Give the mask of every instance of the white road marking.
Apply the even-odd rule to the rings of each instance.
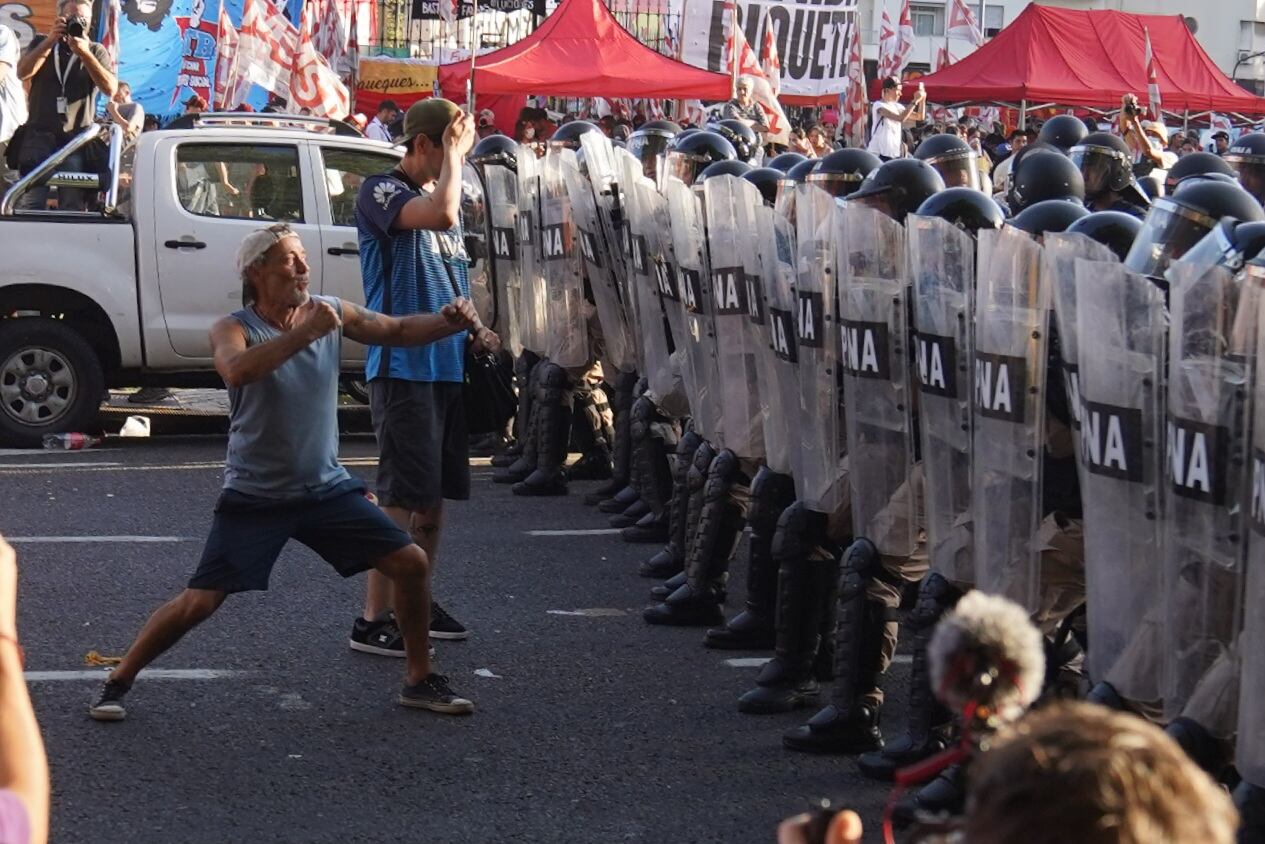
[[[566,536],[585,536],[612,535],[620,533],[620,529],[616,528],[607,528],[605,529],[581,529],[559,530],[534,530],[526,531],[527,535],[541,537]]]
[[[55,455],[70,457],[120,450],[115,447],[74,450],[21,449],[17,448],[0,448],[0,457],[29,457],[38,456],[49,458]]]
[[[772,657],[746,657],[744,658],[732,658],[724,660],[724,664],[730,667],[737,668],[759,668],[771,661]],[[892,664],[910,664],[912,661],[912,656],[908,654],[901,654],[893,657]]]
[[[124,465],[117,462],[79,462],[71,464],[58,462],[54,463],[27,463],[0,463],[0,470],[9,469],[64,469],[69,468],[78,469],[88,467],[94,468],[117,467]]]
[[[212,461],[159,464],[143,464],[131,465],[115,462],[86,463],[82,462],[52,463],[16,463],[0,464],[0,473],[12,475],[36,474],[36,470],[55,470],[68,473],[83,472],[121,472],[154,471],[224,470],[223,460]],[[343,465],[354,467],[372,467],[378,464],[377,458],[364,457],[341,459]]]
[[[628,615],[625,610],[613,608],[585,608],[587,609],[567,610],[548,610],[547,613],[555,615],[581,617],[618,617]]]
[[[147,669],[140,673],[139,680],[212,680],[244,675],[248,672],[223,669]],[[24,678],[29,682],[100,681],[107,676],[109,668],[100,669],[47,671],[25,671]]]
[[[485,668],[478,668],[480,669],[475,669],[473,673],[477,676],[484,678],[502,679],[501,675],[496,674],[489,669]]]
[[[198,541],[199,537],[169,536],[122,535],[110,536],[9,536],[4,538],[10,543],[45,544],[104,543],[166,543]]]

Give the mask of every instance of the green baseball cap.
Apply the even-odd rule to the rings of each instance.
[[[425,135],[433,139],[441,137],[455,116],[460,113],[460,108],[454,103],[443,98],[431,97],[419,101],[410,106],[404,116],[402,142],[406,144],[419,135]]]

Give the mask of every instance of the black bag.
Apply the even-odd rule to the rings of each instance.
[[[20,169],[21,163],[21,150],[24,137],[26,133],[26,124],[17,127],[5,150],[5,162],[9,169],[16,171]]]
[[[468,343],[465,353],[464,364],[464,386],[463,393],[466,421],[468,433],[478,435],[500,432],[517,410],[518,401],[512,385],[511,376],[501,364],[497,356],[489,352],[475,354]],[[441,257],[456,297],[463,296],[445,254]]]

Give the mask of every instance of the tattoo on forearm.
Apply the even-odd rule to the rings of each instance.
[[[359,321],[367,323],[377,322],[378,318],[378,313],[358,305],[352,305]]]

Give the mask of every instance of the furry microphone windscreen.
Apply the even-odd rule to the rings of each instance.
[[[989,722],[1007,722],[1020,716],[1040,694],[1045,672],[1045,657],[1042,633],[1031,623],[1027,611],[1008,599],[972,590],[938,623],[928,647],[928,657],[932,686],[938,698],[955,712],[978,711]]]

